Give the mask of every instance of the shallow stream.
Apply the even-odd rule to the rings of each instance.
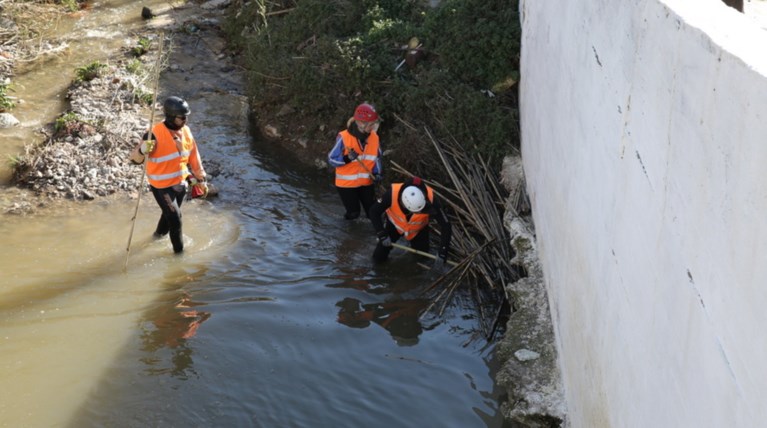
[[[395,251],[389,263],[376,268],[370,260],[375,241],[368,221],[345,222],[330,172],[311,170],[290,163],[281,148],[254,139],[249,131],[243,75],[215,62],[223,46],[219,39],[206,34],[175,38],[171,62],[177,66],[162,75],[160,96],[177,95],[187,98],[193,110],[189,124],[199,143],[204,161],[221,168],[214,182],[222,191],[216,199],[187,201],[183,207],[186,252],[174,257],[168,239],[150,239],[159,211],[149,193],[141,199],[127,270],[123,270],[135,201],[71,203],[30,216],[2,215],[0,231],[0,427],[168,426],[415,427],[501,427],[502,423],[493,378],[493,348],[477,335],[472,308],[457,304],[442,317],[419,318],[418,314],[429,302],[419,295],[434,279],[407,254]],[[142,25],[139,4],[126,0],[105,0],[61,26],[70,42],[72,54],[15,77],[24,104],[14,112],[22,121],[21,128],[0,131],[0,154],[18,153],[42,124],[50,122],[66,105],[62,100],[75,69],[135,41],[133,32]],[[186,7],[155,1],[145,3],[160,13],[181,13]]]

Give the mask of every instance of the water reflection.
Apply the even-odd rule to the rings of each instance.
[[[171,305],[163,305],[155,308],[147,313],[147,318],[141,325],[141,339],[143,343],[142,350],[148,354],[141,361],[148,366],[146,372],[150,375],[167,375],[184,380],[197,375],[193,368],[192,348],[188,345],[188,340],[195,336],[201,324],[211,317],[211,313],[193,308],[204,305],[204,303],[194,302],[187,293],[182,293],[181,297]]]
[[[337,322],[352,328],[367,328],[372,322],[386,329],[399,346],[413,346],[417,344],[419,336],[424,330],[419,319],[419,314],[428,306],[428,299],[414,299],[367,303],[363,303],[358,299],[347,297],[336,303],[339,308]]]
[[[181,287],[204,278],[207,268],[197,265],[192,272],[180,267],[168,271],[166,278],[172,299],[163,299],[147,312],[140,326],[141,350],[146,354],[139,360],[147,366],[145,372],[151,376],[167,375],[182,380],[186,380],[191,377],[199,377],[193,366],[193,351],[189,340],[196,335],[202,323],[211,317],[211,312],[195,309],[207,303],[192,301],[192,295]]]

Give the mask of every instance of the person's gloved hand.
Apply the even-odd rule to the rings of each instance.
[[[156,144],[154,140],[145,140],[141,145],[140,149],[141,153],[145,155],[153,151],[154,149]]]
[[[192,198],[206,198],[208,194],[209,188],[206,181],[200,180],[194,177],[190,177],[188,180],[191,186],[192,186],[191,193]]]
[[[202,192],[201,198],[206,198],[208,194],[209,189],[207,184],[208,183],[204,181],[196,183],[196,187]]]
[[[432,267],[432,271],[441,272],[445,269],[445,266],[447,261],[448,247],[441,247],[438,252],[438,255]]]
[[[381,245],[385,247],[391,247],[392,245],[391,239],[386,231],[382,231],[378,233],[378,240]]]
[[[432,271],[437,272],[441,272],[445,269],[446,260],[440,256],[438,256],[435,260],[431,268]]]
[[[350,149],[348,155],[347,155],[350,161],[353,161],[357,159],[358,158],[358,154],[354,149]]]

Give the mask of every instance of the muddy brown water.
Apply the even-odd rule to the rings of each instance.
[[[314,171],[289,163],[281,150],[250,136],[242,74],[216,63],[222,41],[210,36],[178,38],[171,60],[181,69],[162,74],[161,96],[176,94],[187,98],[193,111],[189,121],[205,160],[222,169],[215,181],[222,193],[215,200],[187,202],[183,208],[187,252],[174,257],[168,241],[149,239],[159,213],[150,196],[142,197],[127,272],[122,271],[135,201],[72,203],[31,216],[2,216],[0,231],[0,427],[170,426],[413,427],[500,427],[499,394],[494,385],[493,347],[477,336],[473,310],[460,299],[441,318],[417,316],[427,303],[419,294],[434,278],[414,264],[409,254],[394,252],[389,264],[377,267],[369,261],[375,242],[367,221],[345,222],[329,171]],[[0,131],[0,152],[17,154],[39,126],[52,120],[66,106],[62,99],[74,68],[108,56],[116,48],[135,41],[130,32],[143,25],[136,2],[114,0],[95,3],[91,12],[61,25],[71,43],[71,54],[15,77],[24,104],[13,112],[23,121],[21,128]],[[155,11],[168,11],[168,3],[147,2]]]

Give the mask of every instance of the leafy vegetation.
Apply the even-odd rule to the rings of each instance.
[[[54,132],[57,137],[67,136],[71,136],[75,137],[91,135],[95,132],[95,126],[87,121],[82,119],[80,116],[73,112],[68,112],[63,114],[54,121]]]
[[[15,107],[15,103],[13,98],[8,95],[8,91],[12,89],[10,83],[0,83],[0,112],[5,112],[9,111]]]
[[[142,56],[148,52],[151,45],[151,40],[146,37],[140,37],[137,42],[137,43],[131,50],[131,54],[136,57]]]
[[[140,60],[134,58],[126,64],[125,68],[129,73],[139,75],[143,69],[143,65]]]
[[[255,116],[264,123],[279,123],[277,112],[287,105],[297,112],[289,118],[303,123],[317,122],[318,126],[307,126],[295,131],[301,135],[284,135],[289,138],[302,137],[317,141],[331,141],[358,103],[365,101],[375,104],[384,121],[380,129],[387,158],[420,175],[438,178],[444,173],[438,157],[426,136],[426,129],[438,141],[447,139],[458,142],[468,153],[480,153],[492,167],[499,169],[503,157],[518,148],[516,89],[519,73],[520,32],[517,0],[448,0],[433,8],[408,0],[334,0],[276,1],[256,0],[242,4],[224,25],[233,46],[243,55],[248,72],[249,92]],[[417,49],[407,48],[412,38],[418,39]],[[318,124],[333,124],[330,130]]]
[[[25,157],[21,155],[13,155],[9,154],[7,159],[8,165],[11,169],[15,169],[21,167],[21,166],[26,164],[28,160]]]
[[[85,66],[79,67],[75,70],[76,77],[74,82],[79,83],[86,81],[90,81],[100,76],[102,70],[107,67],[107,65],[98,61],[95,61]]]
[[[81,5],[85,3],[85,1],[83,0],[57,0],[57,3],[61,4],[63,6],[70,12],[75,12],[81,9]]]

